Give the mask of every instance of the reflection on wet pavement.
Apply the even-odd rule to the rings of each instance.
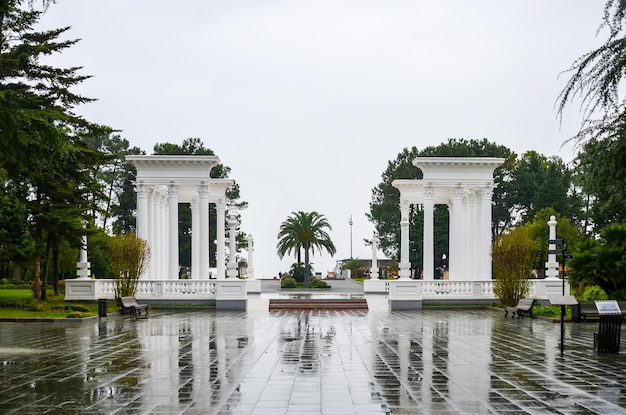
[[[0,414],[421,414],[626,414],[626,360],[623,354],[596,354],[593,350],[593,334],[598,324],[567,324],[564,357],[559,352],[560,325],[541,319],[506,319],[495,310],[461,310],[427,309],[420,311],[389,312],[382,310],[358,311],[246,312],[217,312],[207,309],[188,312],[154,311],[148,320],[133,321],[127,317],[113,316],[100,320],[91,320],[79,326],[47,323],[0,323]]]

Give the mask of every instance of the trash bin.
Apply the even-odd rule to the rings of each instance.
[[[599,313],[599,328],[598,333],[594,333],[594,350],[597,352],[619,352],[621,332],[621,326],[623,318],[617,301],[610,300],[604,301],[595,301],[596,307]]]
[[[572,321],[577,322],[581,322],[582,320],[581,306],[580,303],[578,303],[576,304],[571,306],[572,308]]]
[[[107,299],[99,299],[98,302],[98,316],[101,317],[107,317],[107,307],[108,303]]]

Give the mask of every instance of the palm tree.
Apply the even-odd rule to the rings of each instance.
[[[332,230],[332,228],[324,216],[315,211],[308,213],[301,211],[293,213],[281,224],[278,235],[277,251],[278,255],[281,259],[287,254],[291,256],[292,252],[296,258],[298,263],[301,262],[301,250],[304,250],[304,262],[306,270],[310,270],[310,253],[314,254],[316,249],[321,252],[322,248],[332,255],[336,254],[336,249],[329,235],[325,229]]]

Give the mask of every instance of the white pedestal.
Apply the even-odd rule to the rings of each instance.
[[[228,279],[224,280],[216,280],[216,310],[241,310],[245,311],[247,307],[247,303],[246,280],[232,279]]]
[[[401,310],[422,309],[421,281],[413,280],[406,280],[401,279],[389,282],[389,301],[391,310]]]

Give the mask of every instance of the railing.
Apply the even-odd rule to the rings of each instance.
[[[215,299],[216,287],[216,280],[139,280],[136,285],[135,296],[139,299],[150,300],[148,299],[206,300]],[[115,280],[107,279],[71,279],[65,281],[66,289],[66,300],[82,300],[115,299]]]
[[[141,280],[137,283],[135,295],[138,299],[151,300],[209,300],[216,299],[216,293],[225,296],[235,295],[239,298],[245,298],[246,292],[261,292],[260,281],[252,280]],[[396,284],[393,294],[400,294],[404,293],[409,296],[428,299],[495,299],[493,288],[494,280],[470,281],[436,280],[381,280],[376,279],[364,281],[364,294],[391,294],[391,285]],[[66,280],[66,300],[84,300],[115,299],[115,284],[114,280],[77,278]],[[531,279],[529,297],[546,300],[550,297],[561,295],[563,290],[562,279]],[[565,284],[565,295],[569,294],[569,285]],[[234,286],[235,283],[242,283],[244,287]],[[218,284],[224,287],[218,293]]]
[[[436,280],[425,281],[423,280],[365,280],[364,285],[365,294],[370,293],[389,294],[391,290],[389,285],[399,283],[417,284],[422,298],[470,298],[495,299],[494,290],[494,280],[470,281]],[[551,296],[562,295],[563,287],[562,279],[533,279],[529,280],[530,284],[529,297],[540,299],[547,299]],[[565,295],[569,295],[569,284],[565,283]]]

